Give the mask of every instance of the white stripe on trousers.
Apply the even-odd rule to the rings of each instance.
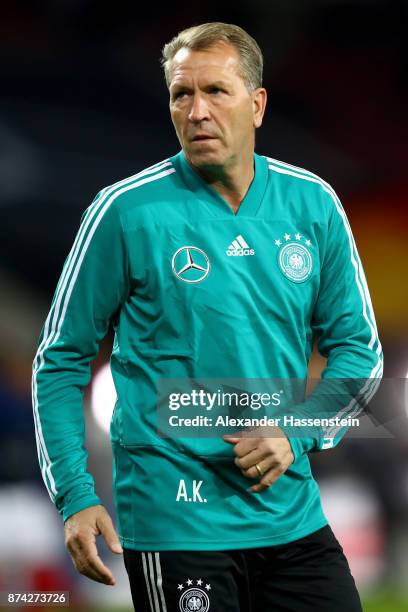
[[[147,590],[150,604],[151,612],[155,612],[155,608],[153,606],[152,600],[151,589],[148,575],[146,559],[145,554],[147,553],[141,552],[143,568],[144,573]]]
[[[161,601],[162,605],[162,612],[167,612],[167,608],[164,595],[162,583],[162,573],[160,561],[160,553],[156,552],[155,555],[155,559],[157,575],[157,584],[159,591]]]
[[[160,560],[160,553],[156,552],[155,553],[147,552],[149,553],[141,552],[143,568],[148,594],[151,610],[151,612],[167,612],[167,608],[164,594],[162,586],[162,574]],[[155,567],[156,571],[157,583],[154,573],[154,565]],[[154,563],[153,560],[153,553],[154,555]],[[147,555],[147,561],[146,558],[146,553]]]

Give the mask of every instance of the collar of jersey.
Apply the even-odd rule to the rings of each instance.
[[[211,208],[215,212],[225,215],[240,216],[255,216],[259,210],[265,193],[268,179],[268,172],[267,161],[265,157],[254,153],[254,157],[255,171],[253,180],[245,196],[240,205],[236,214],[227,201],[200,176],[193,168],[187,160],[182,150],[170,159],[183,180],[196,199],[202,199],[207,202],[211,202]]]

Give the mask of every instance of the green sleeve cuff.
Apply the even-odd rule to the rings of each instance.
[[[102,502],[98,496],[94,495],[87,495],[89,496],[82,497],[69,503],[66,507],[65,505],[60,512],[61,512],[64,522],[71,516],[76,513],[86,508],[97,505],[102,505]]]
[[[287,436],[291,447],[292,452],[294,456],[294,464],[298,458],[304,454],[306,454],[312,450],[315,446],[315,442],[313,438],[305,438]]]

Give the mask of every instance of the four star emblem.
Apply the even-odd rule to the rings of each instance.
[[[193,585],[194,587],[194,582],[192,579],[188,578],[186,581],[186,586],[189,587]],[[196,585],[201,587],[203,585],[203,581],[201,578],[197,579],[196,580]],[[212,590],[211,589],[211,584],[207,583],[206,583],[204,588],[208,591]],[[185,588],[184,584],[178,584],[177,589],[181,591]]]

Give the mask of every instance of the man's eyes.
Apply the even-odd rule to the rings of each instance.
[[[172,97],[173,97],[173,100],[177,100],[181,99],[186,96],[191,92],[180,90],[182,91],[175,92]],[[217,95],[221,93],[225,93],[225,90],[219,87],[214,87],[207,89],[208,93]]]

